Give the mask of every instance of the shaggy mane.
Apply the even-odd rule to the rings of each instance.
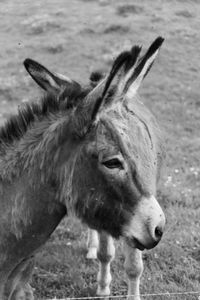
[[[7,145],[12,143],[13,141],[18,140],[26,133],[31,124],[32,124],[37,120],[39,120],[46,116],[47,116],[51,113],[53,114],[62,111],[66,111],[76,106],[76,104],[80,101],[87,95],[90,90],[89,88],[83,89],[77,84],[73,84],[75,85],[71,89],[64,90],[58,97],[53,93],[48,93],[37,103],[31,102],[33,103],[27,103],[19,108],[17,114],[10,117],[6,122],[0,129],[0,145]]]

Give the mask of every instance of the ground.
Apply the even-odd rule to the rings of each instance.
[[[26,73],[22,64],[23,60],[28,57],[37,60],[51,69],[85,83],[92,69],[108,69],[113,59],[121,50],[134,44],[141,44],[146,49],[157,36],[162,35],[165,40],[157,61],[143,84],[140,94],[144,102],[156,116],[164,131],[167,151],[166,163],[158,189],[158,197],[167,217],[167,229],[162,241],[156,248],[143,254],[145,268],[141,283],[141,293],[158,293],[194,291],[200,290],[200,153],[200,91],[199,87],[200,47],[199,31],[200,25],[200,2],[196,0],[157,0],[153,1],[141,0],[73,0],[21,1],[1,0],[0,17],[0,117],[2,123],[13,113],[21,102],[38,98],[41,92]],[[86,227],[72,219],[65,219],[38,254],[32,282],[37,298],[56,298],[90,296],[95,295],[98,263],[86,260]],[[123,269],[123,254],[120,240],[118,241],[116,258],[112,265],[112,295],[127,294],[126,280]],[[197,295],[175,296],[169,299],[197,299]],[[169,296],[154,296],[143,299],[168,299]]]

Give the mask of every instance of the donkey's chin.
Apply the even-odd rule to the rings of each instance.
[[[128,237],[126,239],[126,243],[131,247],[136,248],[142,251],[146,249],[145,245],[143,244],[137,239],[133,237],[132,238]]]

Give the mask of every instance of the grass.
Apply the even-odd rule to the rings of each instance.
[[[37,1],[15,2],[8,0],[2,2],[0,24],[1,28],[0,41],[1,49],[0,92],[1,123],[14,112],[21,101],[37,98],[40,93],[31,79],[29,79],[22,65],[24,58],[30,57],[39,61],[54,71],[65,74],[82,82],[88,77],[91,69],[106,68],[116,53],[127,45],[143,44],[145,49],[156,36],[163,35],[166,39],[158,59],[149,75],[146,79],[141,90],[141,95],[145,103],[156,115],[165,133],[167,153],[166,163],[158,191],[158,197],[167,217],[167,226],[166,233],[161,243],[154,249],[143,253],[145,269],[141,282],[141,293],[166,293],[192,291],[198,291],[200,284],[200,160],[199,152],[200,146],[199,130],[200,126],[200,96],[198,75],[200,66],[199,53],[200,45],[199,34],[200,22],[198,16],[200,5],[198,1],[153,1],[150,6],[147,0],[140,1],[139,7],[136,0],[96,1],[59,1]],[[86,228],[74,219],[65,219],[38,254],[32,282],[38,298],[59,298],[79,296],[94,296],[97,287],[96,280],[98,265],[96,261],[86,261]],[[119,240],[116,244],[117,249],[116,258],[112,265],[112,295],[127,294],[126,278],[123,269],[123,251]],[[197,295],[174,295],[169,299],[197,299]],[[154,296],[145,299],[168,299],[168,296]]]

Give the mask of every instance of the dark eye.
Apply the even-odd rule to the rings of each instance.
[[[101,163],[106,167],[110,169],[115,169],[115,168],[119,169],[123,169],[123,166],[120,160],[116,158],[111,159],[103,162]]]

